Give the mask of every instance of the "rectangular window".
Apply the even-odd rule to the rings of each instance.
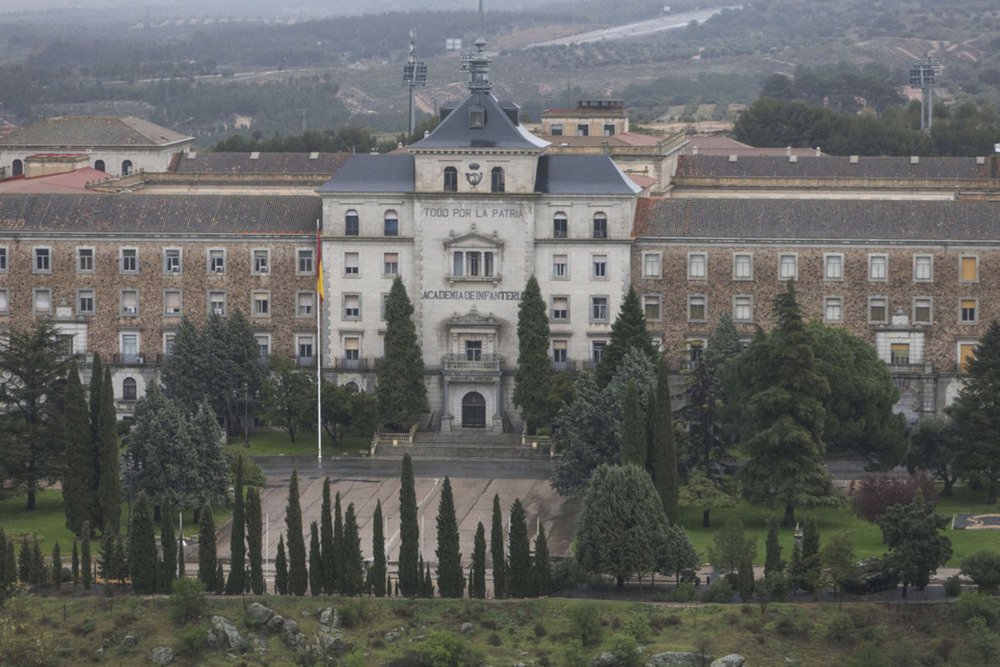
[[[120,333],[120,351],[121,363],[128,364],[133,364],[142,363],[139,351],[139,333]]]
[[[95,264],[94,248],[88,247],[81,247],[76,250],[77,260],[77,273],[93,273]]]
[[[226,305],[227,301],[226,292],[222,291],[210,291],[208,294],[208,313],[217,315],[221,317],[226,315]]]
[[[690,253],[688,256],[688,280],[700,280],[707,278],[707,256],[703,253]]]
[[[182,258],[181,249],[175,248],[167,248],[164,252],[164,273],[169,274],[180,274],[182,271]]]
[[[349,362],[347,366],[356,365],[360,358],[360,337],[345,337],[344,342],[344,361]]]
[[[465,361],[482,361],[482,342],[477,340],[477,341],[466,340],[465,343]]]
[[[120,316],[133,317],[138,316],[139,312],[139,295],[138,290],[120,290]]]
[[[978,280],[978,256],[960,256],[960,281],[965,282],[974,282]]]
[[[600,213],[593,218],[593,231],[592,238],[599,239],[607,238],[607,220],[605,216]]]
[[[51,273],[51,248],[45,247],[37,247],[33,249],[33,273]]]
[[[297,361],[299,365],[309,365],[313,364],[313,343],[314,339],[312,335],[301,335],[296,337],[296,347]]]
[[[563,136],[563,123],[552,123],[550,126],[550,134],[553,136]]]
[[[869,323],[886,323],[888,320],[888,301],[887,297],[881,296],[870,296],[868,299],[868,319]]]
[[[394,217],[389,217],[387,216],[384,220],[384,236],[398,236],[398,219]]]
[[[839,254],[826,254],[824,257],[824,279],[828,281],[838,281],[843,280],[843,255]]]
[[[960,321],[963,323],[977,323],[977,299],[962,299],[960,302]]]
[[[0,288],[0,314],[9,314],[9,309],[10,305],[9,300],[9,292],[7,288]]]
[[[384,253],[383,258],[383,276],[394,276],[398,275],[399,270],[398,257],[398,253]]]
[[[481,271],[481,253],[479,252],[471,251],[466,253],[467,272],[469,276],[479,277]]]
[[[780,281],[797,280],[797,256],[793,254],[781,254],[779,258],[778,277]]]
[[[176,333],[170,332],[165,332],[163,335],[163,347],[164,357],[168,357],[172,354],[175,341],[176,337]]]
[[[913,259],[914,271],[914,282],[929,282],[933,281],[933,259],[931,255],[915,255]]]
[[[380,296],[380,320],[385,322],[386,316],[386,303],[388,295],[387,293],[382,293]]]
[[[735,295],[733,298],[733,320],[736,322],[752,322],[753,318],[752,297],[749,295]]]
[[[7,247],[0,247],[0,272],[8,272],[8,251]]]
[[[77,315],[93,315],[95,312],[95,293],[93,289],[77,289]]]
[[[704,322],[707,318],[707,297],[703,295],[688,295],[688,321],[695,322]]]
[[[270,355],[271,340],[269,334],[255,334],[255,340],[257,345],[259,360],[266,361]]]
[[[609,320],[608,301],[608,297],[604,296],[594,296],[590,298],[591,304],[591,322],[605,322]]]
[[[595,366],[601,362],[603,358],[603,354],[607,344],[607,341],[598,341],[596,340],[591,342],[591,357],[592,361]]]
[[[843,301],[842,297],[836,296],[828,296],[824,298],[824,318],[826,322],[835,323],[843,321]]]
[[[220,274],[225,273],[226,268],[225,257],[225,251],[222,249],[210,249],[208,255],[208,272],[212,274]]]
[[[299,292],[297,295],[296,315],[299,317],[308,317],[313,315],[315,302],[315,292]]]
[[[960,372],[964,374],[968,372],[968,362],[975,357],[975,348],[976,344],[970,342],[968,343],[959,343],[959,364]]]
[[[913,300],[913,307],[912,320],[914,324],[923,324],[928,325],[932,323],[932,299],[929,297],[915,297]]]
[[[345,214],[345,236],[359,236],[359,216],[357,212],[352,209]]]
[[[876,254],[874,255],[869,255],[869,281],[886,281],[888,276],[888,256],[883,254]]]
[[[52,302],[51,290],[46,288],[35,288],[33,291],[33,304],[35,314],[51,314]]]
[[[568,222],[566,217],[557,215],[553,220],[553,238],[568,238]]]
[[[552,303],[551,320],[556,321],[565,322],[569,321],[569,297],[552,297]]]
[[[744,281],[753,280],[753,255],[744,253],[738,253],[734,255],[734,270],[733,274],[734,280]]]
[[[615,125],[612,123],[605,123],[603,126],[603,136],[611,136],[615,135]]]
[[[910,362],[910,346],[906,343],[892,343],[890,346],[890,363],[898,365],[908,365]]]
[[[577,136],[589,136],[589,124],[577,124],[577,130],[576,132]]]
[[[120,251],[120,272],[127,274],[135,274],[139,272],[138,259],[138,250],[135,248],[122,248]]]
[[[568,256],[564,254],[557,255],[553,255],[553,263],[552,276],[556,279],[566,279],[569,277],[568,270]]]
[[[252,259],[253,273],[258,274],[269,274],[269,251],[266,249],[254,249],[252,252]]]
[[[357,252],[346,252],[344,255],[344,275],[347,277],[360,277],[360,254]]]
[[[269,292],[264,291],[253,292],[252,314],[256,317],[268,317],[270,314],[270,305]]]
[[[552,342],[553,361],[557,368],[564,369],[567,362],[568,342],[564,340],[556,340]]]
[[[361,296],[357,294],[345,294],[343,297],[343,319],[348,320],[357,320],[361,319]]]
[[[643,306],[645,319],[648,321],[658,321],[661,317],[661,299],[660,295],[643,295]]]
[[[164,314],[170,316],[176,316],[181,314],[182,298],[182,294],[181,290],[165,290],[163,295],[164,307]]]
[[[661,271],[662,257],[660,253],[643,253],[643,278],[658,278],[662,275]]]
[[[297,254],[297,273],[300,275],[311,275],[315,272],[314,265],[314,249],[298,249]]]
[[[607,279],[607,255],[601,254],[601,255],[592,255],[592,264],[593,268],[592,277],[596,279]]]

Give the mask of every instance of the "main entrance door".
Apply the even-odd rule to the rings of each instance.
[[[476,392],[470,392],[463,397],[462,404],[462,428],[485,428],[486,424],[486,402],[482,395]]]

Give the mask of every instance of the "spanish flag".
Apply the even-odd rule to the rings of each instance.
[[[320,305],[324,300],[325,296],[322,266],[322,252],[320,234],[320,223],[317,219],[317,250],[316,254],[317,258],[317,292]]]

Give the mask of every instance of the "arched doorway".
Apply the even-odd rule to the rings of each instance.
[[[20,176],[24,174],[23,166],[23,162],[19,159],[15,159],[12,164],[12,176]]]
[[[470,392],[463,397],[462,402],[462,428],[485,428],[486,424],[486,402],[483,396],[477,392]]]
[[[99,159],[95,161],[94,165],[94,169],[103,172],[106,170],[104,161]]]
[[[132,173],[132,166],[133,166],[131,161],[126,159],[122,162],[121,171],[121,175],[124,176],[128,175]]]

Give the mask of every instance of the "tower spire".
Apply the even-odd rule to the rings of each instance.
[[[484,21],[483,0],[479,0],[479,35],[474,43],[475,51],[462,56],[462,71],[469,73],[469,91],[475,93],[489,93],[492,88],[489,73],[489,66],[492,60],[485,54],[485,47],[487,43],[483,35],[484,31],[483,25]]]

